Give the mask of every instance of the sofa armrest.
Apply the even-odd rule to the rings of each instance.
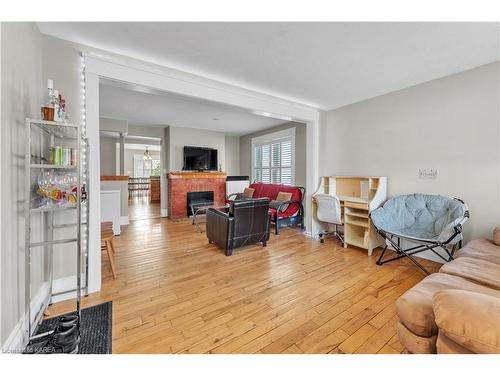
[[[461,290],[444,290],[436,293],[433,297],[433,306],[435,317],[435,321],[439,329],[439,333],[444,335],[458,344],[474,353],[500,353],[500,291],[496,296],[494,289],[490,295]]]

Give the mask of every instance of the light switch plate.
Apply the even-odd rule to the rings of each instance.
[[[437,179],[437,169],[419,169],[419,178],[422,179]]]

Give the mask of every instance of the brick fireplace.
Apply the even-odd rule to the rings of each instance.
[[[168,181],[168,217],[175,220],[176,219],[186,218],[188,216],[187,207],[187,192],[204,192],[208,191],[213,192],[214,198],[214,205],[221,206],[225,205],[226,188],[225,184],[226,180],[226,174],[221,172],[196,172],[181,171],[177,172],[171,172],[167,175]]]

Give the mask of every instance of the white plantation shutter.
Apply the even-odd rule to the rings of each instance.
[[[255,144],[253,152],[254,154],[253,179],[259,182],[291,185],[293,182],[293,166],[294,138],[290,136],[264,143]]]
[[[281,170],[280,168],[281,174],[281,184],[292,185],[292,157],[293,159],[292,150],[292,140],[288,139],[281,142]]]

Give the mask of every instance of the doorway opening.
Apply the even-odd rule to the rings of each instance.
[[[126,136],[124,146],[124,172],[128,177],[128,211],[129,221],[159,218],[161,209],[160,206],[161,195],[160,191],[161,163],[160,140],[158,139],[154,144],[151,140],[149,144],[128,143],[136,141]]]
[[[191,147],[192,140],[201,140],[205,143],[212,142],[212,137],[201,137],[197,131],[201,128],[221,132],[220,128],[225,119],[221,116],[203,116],[211,118],[193,125],[188,137],[183,137],[180,130],[185,124],[172,125],[177,117],[160,115],[149,124],[145,123],[144,113],[151,114],[151,100],[165,96],[176,96],[201,103],[215,103],[220,107],[231,108],[240,113],[282,121],[298,121],[306,124],[306,186],[308,196],[305,200],[305,219],[308,232],[314,233],[316,224],[312,218],[310,199],[310,192],[315,190],[317,171],[317,156],[316,148],[319,124],[319,112],[314,108],[240,88],[212,82],[208,86],[206,80],[186,74],[181,76],[174,74],[167,68],[158,69],[142,65],[138,67],[133,64],[117,64],[113,61],[107,61],[95,56],[85,55],[86,120],[90,152],[99,155],[101,160],[103,155],[102,139],[98,136],[99,128],[103,123],[100,112],[109,100],[103,100],[106,86],[112,86],[136,93],[151,94],[141,100],[139,96],[128,109],[132,109],[134,114],[128,121],[128,134],[137,125],[156,128],[163,142],[161,153],[164,157],[162,161],[162,193],[161,216],[165,218],[168,214],[168,185],[167,176],[170,171],[182,170],[182,145],[186,145],[188,139]],[[227,172],[241,165],[248,165],[239,151],[242,142],[233,142],[237,134],[227,135],[219,147],[224,151],[220,154],[226,165],[218,166]],[[100,290],[100,258],[98,248],[98,222],[95,218],[91,220],[90,226],[96,229],[90,237],[91,249],[89,256],[90,291]],[[199,115],[200,111],[183,110],[182,103],[178,105],[161,107],[173,110],[172,115],[183,114]],[[94,196],[98,196],[102,188],[97,181],[99,173],[93,173],[90,177],[90,189]],[[91,205],[91,211],[98,213],[97,218],[103,219],[102,206],[95,199]],[[226,160],[225,149],[231,150],[241,157]],[[90,162],[95,171],[99,171],[99,161],[91,158]],[[110,95],[119,103],[126,103],[120,95]],[[114,111],[106,111],[107,116],[118,117],[121,113]],[[255,119],[252,118],[252,131],[258,131]],[[228,120],[233,129],[236,122]],[[138,111],[139,107],[148,111]]]

